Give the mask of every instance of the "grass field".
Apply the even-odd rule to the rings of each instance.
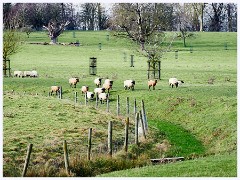
[[[111,35],[108,42],[106,35],[110,33],[106,31],[98,32],[82,32],[78,31],[74,39],[71,32],[65,32],[58,38],[59,42],[66,43],[80,41],[80,47],[68,46],[57,46],[28,44],[32,42],[50,42],[45,32],[32,32],[29,39],[25,37],[25,42],[22,46],[21,51],[11,57],[11,70],[28,70],[37,69],[40,78],[3,78],[3,85],[3,137],[3,168],[4,176],[20,176],[25,158],[27,146],[30,142],[34,144],[33,156],[31,165],[43,164],[52,159],[63,160],[62,141],[67,138],[73,157],[75,151],[86,151],[87,134],[88,128],[92,127],[95,131],[95,145],[106,142],[106,132],[108,121],[114,120],[115,141],[122,140],[124,130],[123,119],[114,115],[117,94],[121,97],[121,102],[125,101],[126,97],[130,97],[130,105],[136,97],[139,109],[140,101],[144,99],[150,130],[158,134],[159,140],[154,143],[161,143],[165,138],[170,142],[171,148],[165,153],[156,154],[155,158],[181,156],[192,160],[165,165],[151,166],[141,169],[129,170],[111,174],[105,176],[148,176],[152,177],[165,176],[169,177],[178,176],[184,176],[236,177],[237,145],[237,33],[213,33],[209,32],[197,33],[194,39],[187,40],[188,47],[184,48],[181,40],[175,39],[170,52],[165,53],[161,61],[161,79],[158,83],[155,91],[148,91],[147,84],[147,59],[136,51],[138,47],[133,43],[125,39],[119,39]],[[105,105],[101,105],[98,110],[94,108],[94,102],[90,102],[91,106],[84,107],[82,95],[77,105],[74,104],[74,91],[80,93],[82,85],[88,85],[92,92],[95,87],[93,83],[95,76],[89,75],[89,57],[97,57],[97,76],[113,79],[114,83],[113,89],[110,94],[110,115],[105,110]],[[61,85],[63,89],[63,100],[48,96],[48,92],[51,85]],[[181,87],[172,89],[168,85],[169,77],[177,77],[185,82]],[[124,91],[122,82],[127,79],[133,79],[137,82],[134,91]],[[68,79],[73,76],[81,77],[76,89],[69,87]],[[130,54],[134,55],[134,67],[130,67]],[[175,59],[175,52],[178,48],[178,59]],[[125,105],[122,103],[121,111],[125,112]],[[193,48],[193,53],[189,52],[190,44]],[[191,169],[189,173],[185,172],[186,167]],[[124,60],[124,53],[127,53],[127,60]],[[214,80],[212,84],[207,83],[210,79]],[[226,42],[229,49],[223,48]],[[99,51],[99,43],[103,45]],[[200,167],[212,167],[206,169]]]

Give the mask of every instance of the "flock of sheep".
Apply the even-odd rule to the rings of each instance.
[[[96,87],[93,92],[89,91],[89,87],[87,86],[82,86],[81,90],[82,94],[83,94],[86,96],[87,100],[91,100],[94,98],[94,94],[100,100],[101,104],[109,98],[109,93],[112,88],[113,84],[113,81],[109,79],[105,79],[104,83],[102,85],[102,78],[96,78],[95,80],[94,78],[94,83],[96,86]],[[122,83],[124,84],[124,89],[127,90],[134,90],[135,82],[134,80],[126,80]],[[174,85],[177,88],[180,84],[185,83],[181,80],[176,79],[178,78],[170,78],[169,81],[169,87],[170,85],[173,89]],[[69,80],[70,87],[72,87],[76,88],[77,83],[79,82],[79,78],[75,77],[71,78]],[[60,91],[61,87],[59,86],[51,86],[50,94],[56,93],[56,95],[61,92]],[[154,91],[157,83],[157,80],[149,80],[148,83],[148,89],[151,90],[151,86]]]
[[[37,71],[33,70],[34,71],[14,71],[14,77],[22,77],[20,78],[27,77],[38,77],[38,75]]]

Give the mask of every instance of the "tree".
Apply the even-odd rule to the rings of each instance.
[[[64,30],[64,28],[71,22],[67,21],[66,23],[57,23],[56,21],[52,20],[48,23],[48,24],[47,28],[46,26],[43,26],[44,28],[48,30],[48,36],[49,36],[51,40],[50,44],[56,44],[57,42],[57,38]]]
[[[128,37],[137,42],[140,44],[140,48],[143,52],[144,48],[145,42],[148,37],[156,31],[161,29],[160,17],[163,15],[161,10],[160,8],[162,4],[152,3],[122,3],[120,4],[115,4],[113,7],[113,11],[112,24],[113,28],[114,26],[121,29],[119,30],[124,30],[128,35]]]
[[[9,31],[5,31],[3,35],[3,66],[4,72],[3,70],[3,75],[6,76],[7,61],[11,55],[17,52],[20,48],[20,35],[14,30],[7,30]],[[9,66],[8,68],[10,68]]]

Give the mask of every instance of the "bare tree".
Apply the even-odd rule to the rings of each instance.
[[[66,23],[57,23],[56,21],[52,20],[48,23],[48,26],[43,26],[44,28],[48,30],[48,36],[49,36],[51,40],[50,44],[56,44],[57,42],[57,38],[64,30],[64,28],[71,22],[67,21]]]

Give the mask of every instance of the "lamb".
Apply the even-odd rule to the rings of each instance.
[[[102,78],[97,78],[94,80],[94,82],[98,88],[99,86],[100,88],[101,84]]]
[[[185,82],[181,80],[179,80],[176,78],[170,78],[169,81],[169,87],[170,85],[173,89],[174,85],[177,89],[178,85],[179,85]]]
[[[101,93],[104,93],[105,92],[105,88],[95,88],[94,91],[95,94],[98,95]]]
[[[99,96],[98,96],[101,103],[102,105],[103,103],[103,101],[107,101],[108,97],[109,99],[109,94],[104,93],[100,93]]]
[[[105,79],[104,84],[109,84],[113,85],[113,81],[109,79]]]
[[[76,88],[76,84],[79,82],[79,78],[75,77],[74,78],[70,78],[69,81],[70,86],[71,88],[74,84],[74,88]]]
[[[14,71],[14,77],[24,77],[24,75],[22,71]]]
[[[60,88],[62,87],[58,86],[51,86],[51,91],[50,89],[51,96],[53,92],[55,92],[57,96],[57,93],[60,93]]]
[[[84,94],[89,90],[88,86],[82,86],[81,90],[82,92],[82,94]]]
[[[126,80],[124,81],[124,85],[125,91],[126,89],[130,89],[134,90],[135,82],[134,80]]]
[[[153,89],[154,91],[155,89],[155,87],[157,83],[157,80],[149,80],[148,83],[148,87],[149,91],[152,85]]]

